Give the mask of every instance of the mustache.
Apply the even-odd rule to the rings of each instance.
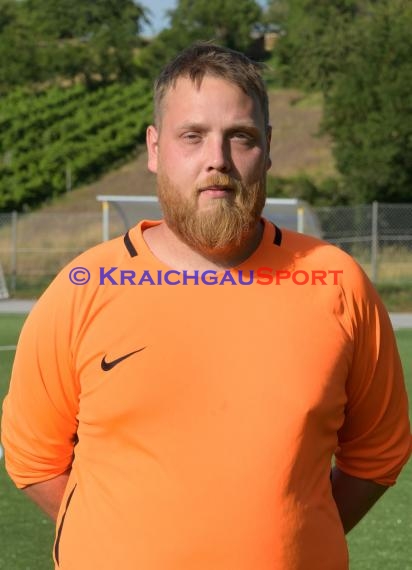
[[[234,178],[226,174],[216,173],[211,175],[204,180],[200,183],[196,185],[195,190],[200,193],[203,190],[208,187],[217,186],[227,187],[238,192],[243,192],[243,184]]]

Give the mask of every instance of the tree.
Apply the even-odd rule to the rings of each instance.
[[[288,15],[289,17],[290,2],[287,0],[268,0],[266,8],[264,18],[265,18],[265,22],[274,24],[280,26],[284,27],[287,25]]]
[[[212,39],[227,47],[240,51],[247,52],[251,44],[251,31],[252,25],[258,22],[262,16],[261,7],[253,0],[180,0],[175,10],[170,11],[171,27],[175,29],[186,30],[196,39]]]
[[[34,80],[42,74],[41,80],[45,79],[39,68],[38,61],[38,50],[29,25],[22,12],[20,4],[14,0],[0,0],[0,93],[5,93],[10,86],[23,85]]]
[[[280,40],[277,45],[278,56],[285,84],[295,84],[306,89],[327,91],[333,82],[334,74],[338,71],[350,51],[353,40],[354,23],[366,15],[371,4],[370,0],[289,0],[285,20],[286,33]],[[274,3],[279,11],[286,0],[278,0]]]
[[[60,61],[78,62],[71,71],[77,73],[82,70],[87,82],[92,82],[93,78],[106,82],[112,79],[128,79],[134,75],[134,49],[138,44],[138,37],[142,21],[148,21],[145,9],[133,0],[46,0],[25,0],[25,5],[35,28],[43,38],[67,52]],[[65,75],[63,68],[61,72]]]
[[[147,17],[145,8],[133,0],[22,0],[22,6],[36,31],[40,37],[56,38],[62,40],[67,39],[90,38],[103,29],[120,26],[129,38],[137,36],[141,28],[141,22]]]
[[[113,80],[127,80],[135,76],[134,51],[139,44],[139,34],[142,22],[147,20],[147,11],[133,0],[0,0],[0,10],[4,5],[0,18],[0,53],[2,57],[0,63],[0,82],[10,86],[23,83],[56,79],[84,77],[87,83],[106,83]],[[10,53],[14,68],[14,72],[6,58]],[[27,67],[27,53],[30,53],[31,67]]]
[[[409,0],[394,0],[375,7],[370,17],[357,25],[354,44],[343,68],[335,80],[335,84],[326,98],[324,129],[334,138],[334,152],[338,168],[342,174],[346,186],[356,202],[369,202],[373,200],[399,202],[412,200],[412,99],[411,94],[412,74],[412,7]]]
[[[0,35],[10,24],[14,23],[17,17],[17,7],[16,3],[12,0],[0,0]]]
[[[142,53],[140,61],[141,72],[152,78],[156,77],[162,66],[181,50],[197,40],[212,40],[221,45],[247,53],[253,42],[251,35],[252,26],[262,19],[262,11],[258,3],[254,0],[179,0],[177,7],[169,11],[170,25],[167,29],[163,30]]]

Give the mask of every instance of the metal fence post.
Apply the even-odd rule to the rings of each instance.
[[[10,288],[13,295],[16,291],[17,269],[17,231],[18,213],[14,209],[11,216],[11,252],[10,250],[11,258],[11,286]]]
[[[300,233],[304,233],[304,208],[305,207],[301,206],[297,208],[297,232]]]
[[[103,201],[102,204],[102,240],[104,241],[108,241],[109,239],[109,202],[107,201]]]
[[[371,280],[375,285],[378,281],[378,202],[373,200],[372,207],[372,225],[371,248]]]

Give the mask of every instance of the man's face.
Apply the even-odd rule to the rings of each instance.
[[[265,129],[263,114],[257,102],[234,84],[222,79],[206,75],[199,87],[188,78],[179,78],[174,88],[169,89],[163,100],[158,130],[152,125],[147,132],[147,141],[149,156],[148,169],[157,174],[158,192],[166,223],[181,239],[198,251],[206,251],[216,248],[228,248],[241,244],[243,237],[255,227],[258,222],[264,205],[266,172],[270,165],[269,153],[270,129]]]

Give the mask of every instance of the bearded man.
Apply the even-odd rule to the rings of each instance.
[[[390,320],[370,282],[351,258],[328,243],[279,228],[262,218],[271,137],[267,94],[257,66],[240,53],[202,42],[185,50],[165,67],[155,85],[155,122],[147,130],[149,169],[157,175],[159,198],[165,218],[160,221],[142,221],[127,234],[84,253],[63,270],[35,306],[23,330],[18,347],[10,390],[4,405],[3,436],[8,471],[18,487],[56,519],[55,568],[65,570],[346,570],[349,566],[345,536],[396,479],[411,450],[406,391]],[[300,272],[317,277],[302,286],[295,280],[272,281],[265,287],[258,278],[262,268],[276,275]],[[74,267],[86,267],[92,278],[80,287],[70,283],[69,276]],[[244,287],[236,278],[243,271],[254,277]],[[145,272],[157,277],[151,283],[137,278]],[[120,272],[122,280],[102,279],[115,271]],[[204,274],[226,277],[211,283]]]

